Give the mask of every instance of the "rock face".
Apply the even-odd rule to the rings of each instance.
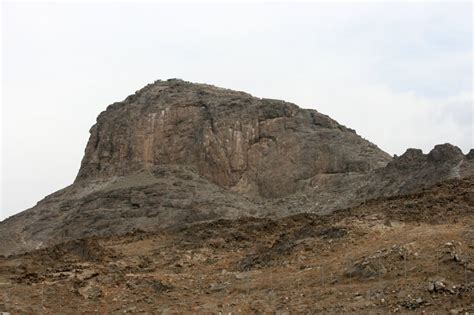
[[[345,173],[349,172],[364,173],[383,166],[391,159],[389,155],[330,118],[313,110],[305,110],[284,101],[255,98],[248,94],[199,84],[194,84],[177,80],[159,81],[144,88],[122,102],[111,105],[98,118],[97,123],[91,130],[91,135],[77,180],[124,175],[158,165],[178,164],[194,166],[201,175],[220,186],[242,193],[267,197],[284,196],[295,192],[300,181],[321,174]]]
[[[302,109],[293,104],[282,101],[256,98],[248,94],[201,84],[195,84],[178,80],[156,81],[120,102],[112,104],[98,117],[97,122],[90,130],[91,134],[77,178],[73,184],[47,197],[31,208],[0,223],[0,255],[19,253],[69,240],[95,235],[123,234],[136,229],[148,231],[182,227],[187,224],[221,218],[233,219],[244,216],[279,217],[302,212],[326,214],[335,210],[354,206],[369,199],[410,193],[445,179],[474,176],[474,160],[472,152],[465,157],[458,148],[448,144],[437,146],[427,155],[418,150],[410,149],[402,156],[394,159],[371,143],[359,137],[356,133],[315,110]]]

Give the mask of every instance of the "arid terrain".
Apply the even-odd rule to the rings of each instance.
[[[0,310],[16,314],[87,314],[157,313],[170,314],[189,313],[242,314],[275,312],[280,314],[297,313],[331,313],[386,314],[391,313],[462,314],[474,312],[474,178],[449,180],[411,195],[373,200],[359,206],[324,216],[301,214],[276,220],[246,217],[236,220],[220,220],[195,224],[182,228],[153,233],[135,231],[123,236],[95,237],[73,241],[21,255],[0,259]]]
[[[106,107],[90,130],[90,137],[76,180],[71,185],[49,195],[32,207],[0,222],[0,311],[12,314],[114,314],[133,313],[156,314],[250,314],[254,313],[303,314],[325,313],[388,314],[392,313],[465,314],[474,312],[474,149],[465,154],[457,147],[448,143],[437,145],[428,153],[410,147],[402,156],[391,156],[349,128],[318,112],[283,101],[253,97],[247,93],[172,79],[149,84],[124,100]]]

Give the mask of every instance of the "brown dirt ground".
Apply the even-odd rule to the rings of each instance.
[[[371,201],[354,208],[323,216],[301,214],[277,220],[258,218],[244,218],[237,220],[222,220],[192,225],[181,229],[154,233],[135,232],[120,236],[79,240],[21,255],[0,258],[0,310],[14,314],[106,314],[141,313],[156,314],[273,313],[284,314],[295,313],[364,314],[415,313],[437,314],[474,312],[474,178],[444,182],[415,194]]]

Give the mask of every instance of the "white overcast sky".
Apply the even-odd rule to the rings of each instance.
[[[473,58],[472,3],[344,3],[336,4],[314,3],[286,4],[160,4],[104,3],[62,4],[56,3],[17,4],[2,2],[2,129],[1,167],[2,190],[0,220],[32,206],[45,196],[72,183],[78,170],[91,127],[99,113],[109,104],[123,99],[145,85],[158,79],[177,78],[245,91],[259,97],[283,99],[307,108],[313,108],[352,128],[390,154],[401,154],[409,147],[421,148],[427,153],[435,144],[449,142],[458,146],[466,153],[473,146],[473,93],[472,82]]]

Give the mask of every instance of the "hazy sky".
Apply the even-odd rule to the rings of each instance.
[[[91,127],[97,116],[107,105],[120,100],[147,84],[159,79],[180,78],[248,92],[256,96],[283,99],[307,108],[313,108],[332,117],[391,154],[401,154],[409,147],[416,147],[428,152],[435,144],[449,142],[458,146],[466,153],[473,145],[473,109],[472,66],[473,60],[472,3],[377,4],[350,3],[340,4],[264,4],[228,5],[206,4],[47,4],[2,4],[2,134],[1,203],[0,220],[32,206],[45,196],[72,183],[78,170]]]

